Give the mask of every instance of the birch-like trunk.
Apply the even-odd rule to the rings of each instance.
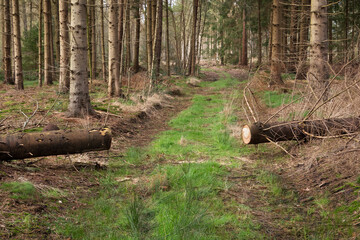
[[[14,59],[15,79],[15,83],[16,87],[19,91],[24,89],[23,80],[22,58],[21,49],[21,42],[20,25],[19,4],[19,0],[12,0],[12,19],[13,23],[14,45]]]
[[[69,92],[70,82],[69,62],[70,58],[69,43],[69,37],[68,24],[67,26],[68,20],[68,1],[66,0],[61,0],[59,1],[59,5],[60,33],[60,65],[59,88],[59,92],[61,93],[65,93]]]
[[[71,51],[70,64],[70,86],[69,105],[68,110],[70,116],[78,117],[82,117],[86,115],[93,114],[93,110],[90,103],[89,88],[88,84],[87,67],[87,22],[86,24],[87,17],[86,4],[86,0],[71,0],[71,24],[70,28],[72,36],[70,38],[70,47]]]

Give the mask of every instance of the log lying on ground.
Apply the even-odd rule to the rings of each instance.
[[[0,136],[0,160],[8,160],[21,159],[44,156],[69,154],[82,153],[92,151],[108,150],[111,145],[111,131],[106,128],[99,130],[85,130],[63,131],[63,130],[44,132],[22,133]]]
[[[273,141],[273,142],[297,140],[301,140],[307,137],[336,136],[357,132],[360,128],[360,117],[350,117],[348,118],[335,118],[320,120],[315,120],[297,121],[277,123],[268,123],[264,124],[260,122],[257,122],[251,125],[245,125],[242,130],[242,139],[245,144],[258,144]]]

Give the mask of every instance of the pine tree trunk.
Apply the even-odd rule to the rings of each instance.
[[[261,0],[258,0],[258,60],[257,65],[260,66],[261,66],[262,62],[262,31],[261,26],[262,28],[261,19]]]
[[[289,49],[290,53],[289,60],[289,69],[292,73],[295,70],[296,62],[298,58],[297,58],[295,45],[296,39],[296,35],[295,31],[296,27],[296,23],[295,19],[296,17],[295,4],[296,4],[295,0],[293,0],[291,1],[290,14],[290,38]]]
[[[308,37],[308,33],[309,19],[308,15],[309,13],[309,9],[308,5],[310,4],[310,0],[302,0],[301,11],[300,31],[299,42],[300,47],[299,48],[299,54],[298,52],[299,60],[299,64],[297,72],[297,79],[305,79],[307,70],[306,69],[307,53]]]
[[[178,32],[175,19],[174,12],[171,10],[172,21],[174,30],[174,37],[176,49],[176,54],[177,58],[176,63],[177,61],[177,66],[180,70],[181,66],[181,40],[179,38]]]
[[[92,68],[92,44],[91,40],[92,32],[92,21],[93,23],[92,17],[91,10],[92,12],[92,7],[94,0],[87,0],[87,36],[88,54],[88,66],[90,77],[90,81],[94,80],[93,79],[92,73],[93,75]]]
[[[22,60],[21,45],[20,23],[19,6],[19,0],[12,0],[12,14],[13,18],[12,19],[13,23],[13,27],[14,33],[13,31],[14,37],[14,51],[15,55],[14,57],[15,77],[15,83],[16,87],[19,91],[24,89],[23,78]]]
[[[87,34],[86,29],[87,23],[86,0],[71,0],[71,25],[70,29],[72,33],[72,37],[70,39],[70,47],[71,51],[70,66],[70,85],[69,106],[68,108],[70,116],[79,117],[83,117],[86,115],[92,114],[94,113],[90,103],[89,88],[88,84],[87,69]]]
[[[43,12],[42,14],[43,8],[43,1],[45,0],[40,0],[39,5],[39,11],[38,15],[39,19],[38,36],[38,84],[41,88],[43,84],[43,63],[42,65],[43,59],[43,54],[42,47],[43,49],[42,39],[43,19]]]
[[[117,67],[119,70],[120,80],[124,67],[122,62],[123,56],[124,44],[123,46],[124,30],[124,14],[125,4],[125,0],[119,0],[119,8],[118,13],[119,11],[118,30],[118,42],[119,48],[118,46],[119,56],[120,62],[119,62]],[[121,81],[119,81],[120,83],[121,85]]]
[[[333,28],[332,23],[332,19],[330,15],[328,18],[328,33],[329,43],[329,47],[328,52],[329,50],[328,57],[329,64],[333,64],[333,58],[332,45],[333,47],[332,43],[333,37],[332,32]],[[329,12],[331,11],[329,7]]]
[[[325,91],[327,91],[328,81],[329,76],[327,64],[328,56],[328,46],[327,39],[328,41],[327,28],[327,0],[313,0],[311,3],[311,19],[310,32],[311,30],[310,39],[310,66],[308,74],[309,81],[315,93],[321,94]],[[327,100],[327,95],[326,92],[323,96],[323,100]]]
[[[110,0],[109,5],[109,37],[108,41],[109,49],[109,53],[108,66],[109,70],[108,79],[109,77],[108,84],[108,92],[109,96],[113,96],[115,92],[115,91],[114,87],[119,86],[119,75],[118,71],[119,53],[118,49],[119,45],[118,40],[118,9],[117,0]]]
[[[95,4],[95,0],[92,0],[91,13],[91,20],[92,18],[91,26],[92,30],[91,31],[91,46],[92,48],[91,53],[92,51],[91,60],[91,75],[94,80],[97,76],[96,77],[97,71],[97,59],[96,40],[96,15]]]
[[[68,22],[68,1],[66,0],[59,0],[59,9],[60,31],[60,65],[59,88],[59,92],[61,93],[65,93],[69,92],[70,82],[69,62],[70,58],[69,44],[69,33],[67,24]]]
[[[280,4],[279,0],[273,0],[272,32],[272,46],[271,67],[271,79],[270,84],[273,85],[284,85],[283,81],[281,77],[281,62],[280,58],[281,50],[281,40],[280,19]]]
[[[59,7],[59,1],[62,1],[60,0],[55,0],[54,9],[51,11],[55,11],[54,17],[55,17],[54,25],[51,24],[52,28],[54,28],[53,32],[52,30],[53,40],[53,44],[55,44],[54,48],[55,50],[55,58],[53,58],[53,62],[54,61],[52,65],[53,69],[58,66],[60,65],[60,29],[59,22],[60,24],[59,12],[60,14]],[[54,70],[54,77],[55,78],[56,73]]]
[[[344,34],[345,32],[344,41],[344,62],[345,64],[348,60],[348,40],[349,22],[349,0],[345,0],[345,29]]]
[[[52,84],[51,63],[51,17],[50,0],[43,0],[43,7],[44,13],[43,11],[44,17],[44,84],[46,85],[50,85]]]
[[[243,24],[242,41],[242,48],[241,61],[241,65],[246,66],[247,66],[248,62],[247,51],[247,37],[246,20],[246,13],[245,6],[243,6],[243,13],[242,20]]]
[[[166,30],[166,71],[168,76],[170,76],[170,45],[169,28],[169,9],[168,0],[165,0],[165,12]]]
[[[189,69],[189,73],[191,76],[195,76],[196,69],[196,40],[197,32],[197,20],[198,4],[198,0],[194,0],[193,3],[193,16],[192,35],[191,42],[190,53],[189,60],[190,58]]]
[[[181,3],[182,8],[181,9],[181,19],[182,31],[183,51],[182,57],[183,63],[183,69],[185,75],[186,67],[186,61],[187,57],[186,50],[186,28],[185,11],[185,0],[182,0]]]
[[[100,12],[101,30],[101,48],[102,66],[102,72],[103,80],[105,81],[107,80],[106,73],[106,65],[105,58],[106,60],[105,51],[105,42],[104,25],[104,5],[103,0],[99,0],[100,4]]]
[[[157,11],[157,1],[159,0],[152,0],[151,3],[151,17],[152,23],[151,21],[152,33],[152,37],[153,45],[155,44],[155,34],[157,15],[156,17]],[[151,47],[153,48],[153,46]]]
[[[22,16],[23,25],[23,29],[24,27],[23,31],[25,32],[28,31],[27,19],[27,15],[26,0],[21,0],[22,2],[21,6],[22,10],[23,18]]]
[[[147,61],[147,68],[149,77],[151,75],[152,57],[152,33],[152,13],[151,8],[152,10],[151,4],[151,0],[147,0],[146,17],[146,37]]]
[[[152,67],[151,80],[150,89],[152,89],[155,85],[160,72],[161,49],[162,31],[162,0],[158,0],[157,5],[157,11],[156,15],[157,19],[156,20],[155,39],[153,51],[153,60]]]
[[[4,18],[3,45],[3,51],[4,79],[4,83],[7,84],[14,84],[14,78],[13,80],[12,76],[11,45],[11,28],[10,7],[10,2],[9,0],[5,0],[4,2],[3,13]]]
[[[134,3],[134,9],[135,27],[135,35],[134,50],[133,67],[134,73],[137,73],[139,70],[139,57],[140,39],[140,2],[139,0],[135,0]]]
[[[131,46],[130,23],[131,25],[130,18],[130,11],[131,7],[130,0],[127,0],[126,3],[125,22],[125,33],[126,47],[126,51],[125,66],[126,72],[128,71],[131,65]]]
[[[33,9],[33,4],[32,0],[28,0],[29,2],[29,22],[30,30],[33,26],[33,11],[32,13]]]

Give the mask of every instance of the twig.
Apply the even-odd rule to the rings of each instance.
[[[290,153],[284,148],[279,144],[278,143],[271,140],[270,138],[266,137],[267,140],[271,143],[278,147],[282,150],[292,158],[295,158],[295,156]]]
[[[104,122],[104,126],[103,126],[104,128],[107,124],[109,113],[110,103],[110,99],[109,101],[106,114],[105,121]]]
[[[2,125],[2,123],[6,121],[9,117],[6,117],[0,121],[0,125]]]
[[[26,127],[29,122],[35,115],[38,110],[39,104],[38,106],[38,101],[36,101],[36,108],[35,110],[29,118],[21,109],[20,112],[21,113],[25,116],[26,120],[23,125],[22,131],[24,131]]]
[[[53,104],[50,108],[46,113],[42,119],[36,124],[36,128],[37,127],[44,121],[46,117],[49,113],[54,107],[57,102],[58,98],[59,99],[60,96],[59,93]]]

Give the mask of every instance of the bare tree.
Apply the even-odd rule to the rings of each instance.
[[[270,84],[275,84],[282,85],[283,81],[281,77],[281,62],[280,58],[281,50],[281,40],[280,19],[281,15],[280,8],[280,4],[279,0],[273,0],[272,23],[272,44],[271,65],[271,80]]]
[[[70,86],[69,105],[68,109],[69,113],[69,116],[79,117],[83,117],[84,115],[93,114],[93,110],[90,103],[89,88],[88,84],[87,69],[87,22],[86,24],[87,17],[86,4],[87,4],[86,0],[71,0],[71,24],[70,28],[72,36],[71,35],[70,42],[71,55],[70,62]]]
[[[191,76],[194,76],[196,72],[196,44],[197,28],[197,24],[198,8],[198,4],[199,4],[198,0],[194,0],[193,3],[193,16],[192,35],[190,49],[190,54],[189,58],[190,62],[189,67],[189,72]]]
[[[14,54],[15,79],[15,83],[16,87],[19,91],[24,89],[23,78],[22,59],[21,48],[21,42],[20,25],[19,4],[19,0],[12,0],[12,17],[14,33]]]
[[[42,46],[43,48],[42,41],[42,34],[43,12],[42,14],[43,8],[43,0],[40,0],[39,5],[39,11],[38,15],[39,19],[38,40],[38,85],[41,87],[43,84],[43,72],[42,65],[43,55]]]
[[[51,85],[52,83],[51,62],[52,62],[51,35],[51,5],[50,0],[43,0],[44,28],[44,84],[47,85]]]
[[[243,23],[242,30],[242,45],[241,58],[240,65],[247,66],[248,62],[247,51],[247,37],[246,20],[246,12],[245,5],[243,6],[242,23]]]
[[[119,48],[118,39],[118,5],[117,0],[110,0],[109,5],[109,30],[108,43],[109,47],[108,66],[109,70],[108,79],[109,77],[108,84],[108,92],[109,96],[113,96],[114,95],[116,86],[119,86],[119,76],[118,65],[119,61],[118,46]]]
[[[153,48],[153,59],[152,64],[151,81],[150,88],[154,87],[155,86],[155,82],[159,75],[160,70],[161,50],[162,30],[162,9],[163,3],[162,5],[162,0],[157,0],[156,26],[155,33],[155,40]]]

